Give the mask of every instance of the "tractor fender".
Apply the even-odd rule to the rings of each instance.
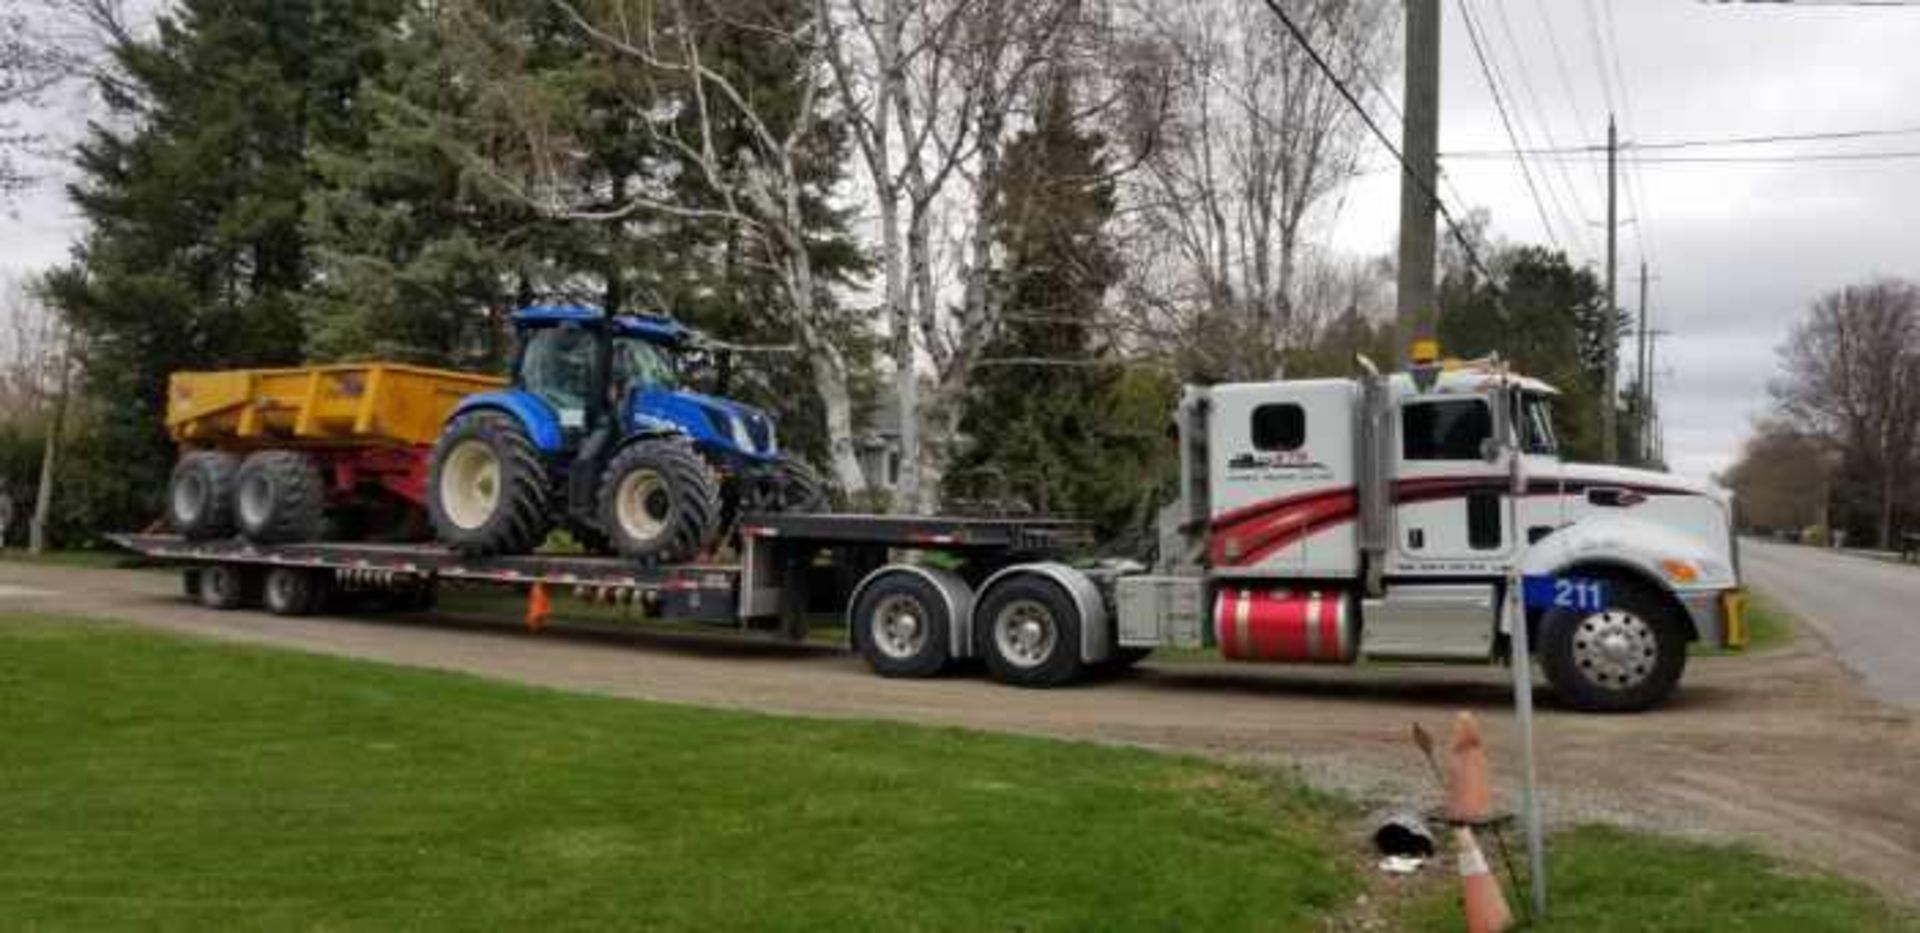
[[[448,417],[449,421],[471,412],[486,410],[496,411],[515,419],[521,426],[537,449],[544,453],[555,453],[563,448],[563,432],[557,415],[547,403],[531,393],[509,389],[470,395],[461,400]]]

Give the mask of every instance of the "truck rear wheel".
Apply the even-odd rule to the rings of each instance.
[[[262,588],[262,600],[266,609],[274,614],[286,616],[299,616],[311,614],[319,608],[324,591],[321,573],[312,569],[293,567],[273,567],[266,572]]]
[[[248,568],[233,564],[211,564],[199,569],[197,591],[200,604],[209,609],[224,611],[238,609],[251,603],[257,598],[257,575]]]
[[[910,571],[890,571],[869,582],[861,593],[850,614],[851,634],[856,648],[875,673],[889,678],[926,678],[940,673],[951,660],[950,644],[953,624],[946,600],[936,587],[925,578]]]
[[[550,527],[549,488],[539,453],[516,420],[495,412],[484,411],[466,414],[451,421],[434,446],[429,472],[428,509],[438,540],[457,551],[472,556],[528,553],[541,545]]]
[[[325,484],[318,466],[309,456],[295,451],[269,450],[250,454],[240,467],[235,483],[234,511],[241,535],[260,544],[310,541],[320,537],[325,515]]]
[[[1538,660],[1559,697],[1574,709],[1590,712],[1629,712],[1651,708],[1667,698],[1680,680],[1687,658],[1686,627],[1669,602],[1643,584],[1617,578],[1609,582],[1614,591],[1610,606],[1598,613],[1584,613],[1562,609],[1551,610],[1542,618]]]
[[[240,464],[232,454],[216,451],[190,451],[180,458],[170,476],[168,500],[168,517],[170,525],[186,539],[205,540],[229,537],[234,531],[233,508],[236,476]]]
[[[1068,683],[1084,673],[1079,654],[1082,621],[1076,603],[1059,585],[1027,573],[1004,580],[987,591],[975,614],[979,653],[985,658],[990,673],[1001,682],[1024,687],[1048,687]]]
[[[615,550],[622,556],[650,563],[671,563],[694,559],[709,548],[718,529],[721,506],[718,488],[709,466],[689,444],[672,438],[635,441],[616,454],[602,476],[598,502],[601,525]]]

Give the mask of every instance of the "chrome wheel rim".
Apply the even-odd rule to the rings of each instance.
[[[442,468],[440,487],[440,500],[447,517],[456,525],[464,529],[476,529],[484,525],[493,515],[499,503],[501,492],[501,473],[499,461],[485,442],[478,440],[468,440],[457,445],[449,454]]]
[[[615,494],[616,516],[625,535],[634,541],[650,541],[661,535],[665,529],[671,512],[671,502],[663,477],[652,469],[643,469],[630,472],[621,479]]]
[[[1053,654],[1057,639],[1057,627],[1049,609],[1038,601],[1022,599],[1010,602],[995,615],[993,626],[993,636],[1000,656],[1017,667],[1026,668],[1036,667],[1046,662]]]
[[[1582,675],[1598,686],[1617,691],[1630,690],[1651,678],[1658,661],[1658,637],[1651,626],[1637,615],[1623,610],[1612,609],[1587,616],[1578,623],[1573,635],[1573,658]]]
[[[269,575],[267,582],[267,598],[275,608],[282,608],[292,605],[294,592],[294,582],[290,573],[274,573]]]
[[[928,614],[924,605],[916,598],[905,595],[892,595],[881,601],[871,617],[870,632],[875,647],[887,657],[898,660],[906,660],[915,657],[924,649],[929,635]]]

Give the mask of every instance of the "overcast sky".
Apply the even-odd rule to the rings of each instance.
[[[1778,347],[1791,323],[1821,291],[1866,277],[1920,275],[1920,159],[1784,164],[1645,163],[1632,174],[1644,218],[1622,231],[1620,299],[1631,310],[1637,302],[1637,267],[1643,247],[1654,277],[1650,305],[1656,326],[1673,334],[1658,343],[1658,380],[1669,460],[1678,472],[1704,477],[1727,466],[1764,402]],[[1507,105],[1541,147],[1543,122],[1561,147],[1604,142],[1606,102],[1597,57],[1612,67],[1609,6],[1624,89],[1611,91],[1623,119],[1622,140],[1662,141],[1881,128],[1920,128],[1920,7],[1897,8],[1703,4],[1678,0],[1472,0],[1471,9],[1509,87]],[[1441,152],[1505,148],[1508,144],[1454,0],[1444,0]],[[1454,159],[1443,162],[1461,201],[1490,209],[1498,236],[1544,243],[1542,224],[1515,161]],[[1577,259],[1603,263],[1604,162],[1537,163],[1565,209],[1565,222],[1542,187],[1556,233]],[[1393,247],[1397,217],[1397,179],[1385,171],[1366,176],[1338,220],[1335,241],[1349,249],[1384,252]],[[1871,139],[1662,151],[1662,157],[1779,156],[1818,152],[1920,151],[1920,133]],[[1401,88],[1396,76],[1385,87],[1396,100]],[[1626,367],[1635,358],[1631,343],[1622,349]],[[1635,213],[1623,194],[1620,214]]]
[[[1723,5],[1672,0],[1469,0],[1507,85],[1508,105],[1534,146],[1599,143],[1609,100],[1622,115],[1624,140],[1646,142],[1920,126],[1920,8]],[[1651,305],[1656,326],[1673,334],[1660,343],[1658,376],[1669,459],[1678,471],[1704,477],[1728,464],[1764,402],[1777,347],[1793,319],[1823,290],[1876,275],[1919,276],[1920,159],[1784,164],[1642,163],[1630,176],[1636,197],[1622,197],[1622,217],[1645,212],[1621,237],[1621,302],[1633,308],[1635,272],[1643,252],[1655,275]],[[1508,145],[1454,1],[1444,0],[1441,151],[1496,150]],[[1513,159],[1446,161],[1453,206],[1490,208],[1498,237],[1542,243],[1548,239]],[[1594,162],[1536,162],[1554,233],[1578,260],[1600,264],[1604,190]],[[62,259],[78,225],[53,184],[26,195],[0,223],[0,269],[37,270]],[[1391,251],[1395,241],[1397,178],[1390,170],[1365,175],[1338,215],[1332,235],[1341,248],[1376,254]],[[1670,151],[1665,156],[1769,156],[1814,153],[1920,150],[1920,133],[1871,139]],[[1602,62],[1611,69],[1616,54],[1623,85],[1603,93]],[[1369,92],[1368,103],[1379,118],[1395,126],[1387,104]],[[1397,100],[1400,78],[1387,75],[1384,88]]]

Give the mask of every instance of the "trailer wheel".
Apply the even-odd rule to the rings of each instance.
[[[200,569],[198,576],[198,597],[201,605],[209,609],[224,611],[238,609],[252,602],[255,597],[255,575],[247,568],[233,564],[212,564]]]
[[[1642,583],[1616,578],[1610,582],[1614,592],[1613,604],[1600,613],[1585,614],[1563,609],[1550,610],[1542,619],[1538,659],[1547,677],[1561,699],[1577,710],[1592,712],[1631,712],[1653,707],[1668,697],[1679,681],[1686,662],[1686,627],[1669,601]]]
[[[875,673],[889,678],[926,678],[940,673],[949,663],[953,621],[945,598],[927,579],[913,572],[891,571],[871,581],[862,592],[851,611],[852,635],[856,648]]]
[[[1084,673],[1079,654],[1082,621],[1076,604],[1059,585],[1030,574],[1015,575],[989,589],[974,613],[979,652],[985,659],[990,673],[1001,682],[1024,687],[1048,687],[1068,683]]]
[[[322,599],[323,583],[320,572],[304,568],[286,567],[272,567],[265,575],[262,593],[263,604],[267,610],[277,615],[290,616],[308,615],[318,609]]]
[[[187,568],[182,571],[182,588],[183,594],[189,601],[198,602],[201,598],[201,572],[199,568]]]
[[[234,531],[233,512],[234,490],[239,463],[233,455],[217,451],[190,451],[180,458],[171,474],[168,493],[168,520],[174,529],[189,540],[206,540],[227,537]]]
[[[267,450],[249,455],[240,467],[235,484],[235,513],[241,535],[258,543],[308,542],[320,536],[325,516],[325,481],[313,459],[299,451]]]
[[[603,474],[598,497],[601,523],[618,554],[647,563],[670,563],[694,559],[712,545],[720,517],[720,494],[710,468],[689,443],[664,438],[634,441],[615,455]]]
[[[479,411],[463,415],[450,422],[435,445],[431,459],[428,498],[429,513],[438,539],[462,554],[477,556],[529,553],[543,543],[551,523],[547,477],[537,449],[517,422],[497,412]]]

